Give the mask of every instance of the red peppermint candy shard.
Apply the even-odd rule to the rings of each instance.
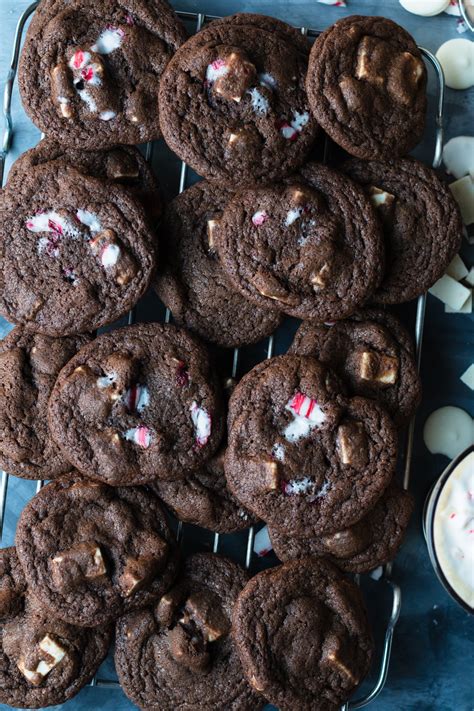
[[[84,56],[84,52],[81,50],[77,50],[73,56],[72,61],[74,68],[78,69],[82,67],[84,63],[85,59]]]
[[[88,82],[92,81],[94,77],[94,72],[92,66],[88,66],[81,70],[81,75],[84,80]]]
[[[136,411],[141,412],[149,403],[149,392],[146,386],[142,385],[134,385],[126,391],[124,398],[124,402],[127,408],[131,413]]]
[[[189,374],[187,370],[186,365],[183,361],[179,361],[176,371],[176,382],[179,387],[186,387],[189,383]]]
[[[269,219],[269,215],[263,210],[259,211],[257,211],[252,217],[252,222],[254,226],[259,226],[263,224]]]
[[[320,426],[325,422],[326,416],[321,408],[314,399],[307,396],[303,393],[297,392],[285,407],[293,416],[293,420],[285,429],[283,434],[288,441],[295,442],[302,438],[306,437],[310,434],[311,430]]]
[[[209,439],[211,434],[211,417],[205,408],[201,407],[194,401],[193,401],[190,408],[192,423],[193,423],[197,446],[201,447],[205,446]]]
[[[140,426],[128,429],[124,434],[125,439],[131,441],[141,447],[145,449],[149,447],[151,443],[152,431],[148,427],[144,425],[140,425]]]

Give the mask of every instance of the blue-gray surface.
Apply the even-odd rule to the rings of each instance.
[[[428,490],[447,463],[446,457],[430,455],[423,444],[422,428],[428,414],[438,407],[449,404],[462,407],[474,415],[473,394],[458,378],[474,359],[474,325],[472,315],[445,315],[442,303],[429,296],[426,319],[422,366],[424,399],[418,415],[411,486],[417,505],[407,541],[396,561],[393,577],[401,585],[403,596],[402,612],[396,631],[388,680],[383,693],[370,707],[378,711],[468,711],[474,708],[474,689],[472,661],[474,654],[473,619],[452,601],[435,578],[424,543],[421,528],[421,510]],[[323,29],[338,18],[350,14],[384,14],[405,26],[422,46],[435,51],[442,42],[457,36],[455,19],[446,15],[429,18],[420,18],[405,12],[396,0],[348,0],[346,8],[328,7],[313,0],[254,0],[250,2],[207,0],[203,2],[182,1],[173,3],[178,9],[224,15],[236,11],[252,11],[275,15],[289,22]],[[461,92],[447,90],[445,118],[446,139],[458,135],[472,133],[473,90]],[[71,711],[101,709],[123,711],[134,707],[119,690],[87,688],[68,704]],[[16,19],[29,3],[25,0],[0,0],[0,79],[6,77]],[[22,507],[34,492],[34,483],[10,479],[4,546],[12,542],[16,518]],[[39,134],[23,113],[16,92],[14,102],[15,133],[11,158],[37,142]],[[430,160],[432,143],[428,139],[417,152],[418,157]],[[464,242],[462,254],[470,267],[474,261],[474,249]],[[284,350],[286,338],[282,336],[278,350]],[[407,308],[405,316],[410,320],[414,309]],[[374,605],[373,616],[380,614]],[[145,311],[155,307],[152,302]]]

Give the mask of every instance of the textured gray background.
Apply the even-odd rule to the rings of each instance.
[[[459,376],[474,359],[474,322],[472,316],[445,314],[441,303],[429,296],[426,321],[422,368],[424,399],[418,415],[411,490],[416,496],[417,506],[407,541],[395,564],[393,576],[402,587],[403,599],[402,614],[396,630],[389,677],[383,693],[370,708],[379,711],[466,711],[474,708],[474,685],[472,671],[474,652],[473,618],[456,606],[437,581],[431,567],[421,533],[421,509],[429,488],[448,462],[444,456],[428,454],[422,440],[422,426],[428,415],[436,408],[449,404],[462,407],[474,415],[474,399],[470,390],[459,381]],[[396,0],[347,0],[347,8],[329,8],[312,0],[293,1],[277,0],[255,0],[251,2],[212,0],[202,2],[183,1],[173,3],[178,9],[224,15],[236,11],[251,11],[274,15],[291,23],[323,29],[337,19],[350,14],[381,14],[396,20],[411,32],[419,44],[434,52],[443,41],[459,36],[456,31],[456,19],[445,14],[432,18],[420,18],[405,12]],[[473,89],[461,92],[447,90],[445,113],[446,140],[452,136],[473,133]],[[6,78],[16,20],[29,3],[24,1],[0,0],[0,80]],[[119,711],[133,708],[120,691],[88,688],[67,705],[73,711],[81,709],[112,709]],[[34,492],[34,483],[11,478],[10,483],[4,545],[12,543],[16,518],[24,505]],[[13,107],[15,133],[11,156],[15,156],[38,141],[39,133],[22,112],[16,92]],[[415,154],[430,161],[432,142],[428,137]],[[470,267],[474,262],[474,249],[464,242],[462,254]],[[277,351],[284,351],[289,337],[279,337]],[[409,323],[413,316],[413,308],[407,307],[403,314]],[[151,319],[150,308],[156,308],[156,301],[143,310]],[[378,610],[371,602],[372,615],[377,618]],[[0,323],[1,335],[6,331],[6,322]],[[109,664],[103,676],[112,672]],[[369,600],[373,600],[373,590],[369,590]]]

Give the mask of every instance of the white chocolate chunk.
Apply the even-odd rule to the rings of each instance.
[[[212,219],[207,221],[207,230],[208,244],[210,249],[213,249],[215,242],[214,237],[215,231],[219,222],[220,221],[216,219]]]
[[[61,647],[47,634],[39,643],[39,648],[47,654],[50,660],[40,660],[34,670],[27,669],[24,662],[23,657],[18,661],[17,665],[20,671],[29,682],[36,686],[40,685],[42,680],[53,668],[59,664],[66,654],[66,650]]]
[[[452,459],[462,452],[474,443],[474,422],[471,416],[460,408],[450,406],[446,406],[434,411],[428,418],[425,423],[423,434],[423,438],[426,446],[431,453],[440,453]]]
[[[362,380],[373,381],[385,384],[394,384],[397,380],[399,363],[397,358],[370,351],[365,351],[361,353],[359,361],[359,375]]]
[[[472,311],[472,293],[461,308],[457,310],[453,309],[447,305],[445,305],[445,313],[464,314],[470,314]]]
[[[441,45],[436,53],[436,57],[442,66],[445,77],[446,85],[451,88],[461,90],[466,89],[474,85],[474,42],[467,39],[458,38],[449,40]]]
[[[370,186],[369,195],[370,200],[373,206],[377,208],[378,207],[385,204],[390,204],[394,202],[395,196],[379,188],[374,186]]]
[[[416,15],[428,17],[437,15],[444,11],[450,5],[450,0],[399,0],[402,7],[409,12]]]
[[[474,267],[471,267],[468,273],[464,279],[465,282],[469,285],[473,287],[474,287]]]
[[[460,376],[460,380],[472,390],[474,390],[474,363],[467,368],[467,370]]]
[[[474,223],[474,179],[468,175],[450,184],[449,187],[460,209],[463,222],[466,226]]]
[[[467,288],[448,275],[443,275],[428,291],[434,296],[438,298],[445,304],[456,310],[460,310],[471,294],[471,290]]]
[[[460,281],[464,279],[468,274],[468,270],[459,255],[455,255],[453,259],[447,268],[446,273],[454,279]]]
[[[51,668],[56,665],[65,657],[66,651],[60,646],[47,634],[39,643],[40,649],[45,652],[53,659],[54,663]]]
[[[458,136],[449,140],[445,145],[443,149],[443,161],[447,171],[457,179],[469,175],[474,179],[474,136]]]

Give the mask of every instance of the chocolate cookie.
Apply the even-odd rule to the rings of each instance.
[[[134,146],[116,146],[103,150],[88,151],[81,149],[66,149],[56,142],[49,139],[43,139],[37,146],[23,153],[12,165],[8,177],[8,184],[28,179],[28,175],[36,166],[55,161],[71,166],[83,174],[120,184],[127,188],[135,198],[139,200],[152,219],[157,218],[161,212],[161,198],[157,181],[151,169],[138,149]]]
[[[225,460],[225,472],[229,487],[240,502],[263,520],[289,535],[310,536],[335,532],[352,525],[374,506],[390,482],[395,469],[397,446],[396,431],[389,417],[378,403],[361,397],[347,398],[342,395],[339,381],[328,368],[311,357],[288,355],[270,359],[258,365],[237,385],[229,403],[229,443]]]
[[[330,137],[351,154],[363,159],[391,158],[406,155],[420,140],[424,131],[427,101],[426,96],[427,74],[420,51],[412,37],[401,27],[392,21],[383,17],[351,16],[340,20],[330,27],[317,38],[311,50],[306,85],[311,110],[316,119]]]
[[[88,177],[67,166],[54,162],[37,167],[22,181],[14,182],[4,190],[0,197],[0,311],[10,321],[28,325],[29,329],[51,336],[59,336],[94,330],[126,313],[147,289],[155,264],[155,239],[148,227],[144,211],[123,187]]]
[[[178,519],[219,533],[231,533],[247,528],[257,522],[257,518],[244,508],[228,489],[224,473],[224,452],[221,450],[220,454],[210,460],[200,469],[187,475],[185,479],[173,481],[163,480],[154,482],[151,487],[173,512]]]
[[[331,561],[344,571],[356,573],[368,572],[392,560],[396,555],[403,541],[414,506],[413,497],[393,482],[372,510],[353,526],[326,536],[315,538],[298,538],[286,536],[277,530],[269,527],[269,533],[274,551],[280,560],[284,561],[309,557],[323,557]]]
[[[73,4],[65,4],[60,0],[43,0],[28,30],[19,65],[19,87],[24,108],[35,124],[45,133],[65,145],[81,148],[100,148],[118,143],[135,144],[155,139],[160,136],[158,110],[158,88],[161,75],[174,52],[186,39],[186,32],[166,0],[155,0],[151,3],[141,0],[102,0],[99,4],[93,0],[79,0]]]
[[[159,91],[160,124],[165,140],[173,151],[204,177],[233,185],[280,178],[291,173],[302,164],[314,141],[318,126],[309,113],[304,86],[308,49],[307,41],[298,31],[272,18],[242,13],[212,23],[180,48],[167,67],[163,75]]]
[[[227,202],[231,199],[234,192],[203,180],[187,190],[173,200],[166,210],[165,217],[160,229],[160,238],[162,242],[162,259],[154,288],[162,300],[171,310],[176,321],[197,333],[205,339],[227,348],[256,342],[272,333],[280,323],[279,313],[262,308],[256,308],[254,304],[234,290],[226,276],[215,251],[213,234],[218,220]]]
[[[381,304],[401,303],[417,297],[429,288],[444,274],[449,263],[460,248],[462,236],[462,223],[458,207],[447,185],[440,181],[434,171],[412,158],[378,161],[349,160],[341,167],[352,179],[360,184],[376,208],[382,223],[386,255],[386,267],[383,280],[373,299]]]
[[[51,438],[47,423],[47,410],[49,397],[59,371],[78,350],[90,340],[88,335],[57,339],[29,332],[16,326],[0,344],[0,467],[11,474],[30,479],[52,479],[71,470],[72,466]]]
[[[245,681],[231,633],[232,610],[238,595],[248,579],[244,571],[231,561],[213,554],[199,553],[188,558],[174,587],[152,608],[124,616],[117,622],[115,661],[118,676],[124,692],[141,709],[167,711],[179,711],[228,709],[232,711],[256,711],[264,705]]]
[[[366,300],[379,283],[383,272],[383,247],[380,229],[369,201],[358,186],[333,170],[319,164],[308,164],[288,184],[249,188],[238,192],[227,205],[215,231],[215,245],[223,266],[234,287],[260,307],[274,309],[301,318],[322,321],[345,318]]]
[[[373,649],[372,637],[359,588],[328,562],[306,558],[263,571],[251,579],[238,597],[233,614],[233,634],[245,674],[251,685],[281,711],[337,711],[360,683],[369,670]]]
[[[298,355],[309,355],[328,365],[343,379],[351,394],[376,399],[382,404],[398,426],[403,426],[410,420],[421,400],[421,384],[409,335],[401,323],[396,317],[381,310],[367,309],[358,312],[348,319],[331,325],[321,325],[304,322],[299,328],[289,352]]]
[[[221,438],[223,425],[220,399],[211,365],[205,348],[184,330],[169,325],[153,324],[139,324],[104,334],[82,349],[62,370],[51,395],[49,409],[49,425],[53,437],[70,460],[84,475],[116,485],[127,485],[149,482],[158,478],[183,478],[188,471],[199,468],[216,450]]]
[[[117,488],[74,478],[69,481],[61,480],[49,484],[33,497],[21,513],[16,532],[16,546],[29,588],[34,596],[57,617],[72,624],[88,627],[96,627],[128,611],[146,606],[164,594],[174,579],[177,567],[175,543],[157,498],[151,492],[139,487]]]
[[[94,675],[107,653],[111,638],[111,627],[105,626],[92,630],[82,629],[55,619],[35,601],[26,595],[26,584],[14,547],[0,550],[0,703],[23,708],[40,708],[63,703],[74,696]]]

